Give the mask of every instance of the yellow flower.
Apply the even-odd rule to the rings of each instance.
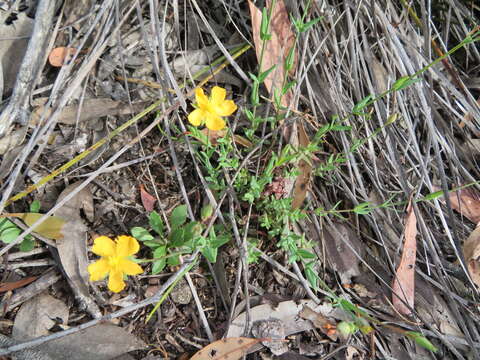
[[[109,274],[108,288],[115,293],[119,292],[125,288],[125,283],[123,279],[124,275],[136,275],[142,273],[143,269],[136,263],[127,258],[138,252],[140,247],[136,239],[132,237],[123,235],[116,237],[115,241],[106,236],[97,237],[92,248],[92,252],[102,257],[98,260],[88,266],[88,271],[90,275],[90,281],[96,281],[104,279]]]
[[[229,116],[238,109],[236,105],[232,100],[225,100],[226,94],[226,89],[217,86],[213,86],[210,98],[205,95],[203,89],[199,88],[195,89],[196,103],[197,109],[191,112],[188,117],[189,122],[194,126],[198,126],[204,123],[208,129],[215,131],[222,130],[226,125],[224,119],[221,117]]]

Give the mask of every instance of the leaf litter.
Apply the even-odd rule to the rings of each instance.
[[[465,144],[476,137],[473,120],[479,115],[478,107],[458,89],[458,82],[444,76],[444,63],[430,69],[426,76],[436,86],[427,88],[422,82],[390,94],[367,107],[366,115],[343,120],[352,130],[343,134],[332,133],[319,147],[319,154],[347,151],[355,140],[369,138],[348,156],[348,162],[318,177],[322,162],[303,159],[293,166],[297,179],[288,186],[295,206],[309,217],[308,226],[316,229],[308,236],[325,266],[316,268],[319,277],[336,292],[345,291],[354,303],[362,304],[383,321],[395,321],[407,328],[413,325],[395,313],[372,305],[393,282],[394,292],[414,310],[416,324],[450,357],[478,356],[478,335],[472,330],[480,317],[472,305],[477,297],[459,266],[458,249],[462,248],[470,275],[478,286],[478,235],[471,225],[479,224],[478,200],[471,187],[450,193],[453,215],[433,201],[418,202],[416,261],[412,261],[404,217],[398,207],[380,206],[392,197],[403,206],[413,184],[424,197],[436,190],[431,184],[440,181],[453,189],[455,183],[476,181],[480,175]],[[164,19],[146,6],[137,10],[129,0],[118,7],[90,0],[68,3],[46,49],[78,48],[77,61],[67,62],[59,55],[56,69],[47,63],[45,68],[31,69],[38,81],[28,93],[29,105],[2,141],[2,190],[5,200],[21,190],[31,181],[71,159],[93,141],[103,137],[157,99],[170,96],[161,89],[170,89],[156,52],[164,41],[166,63],[176,69],[173,82],[190,87],[190,75],[224,51],[217,46],[220,42],[228,51],[244,39],[252,39],[259,54],[260,3],[210,8],[206,2],[190,9],[179,3],[165,9],[162,2],[158,6],[168,14]],[[156,277],[139,277],[129,291],[104,303],[98,289],[90,289],[84,274],[78,268],[89,262],[86,254],[89,235],[127,233],[132,226],[145,226],[145,213],[154,207],[166,210],[189,201],[195,215],[204,195],[203,168],[195,167],[191,148],[178,133],[175,142],[162,122],[160,133],[143,136],[140,145],[125,151],[111,173],[95,174],[102,164],[138,135],[154,119],[147,118],[114,139],[101,151],[56,182],[48,183],[58,192],[81,177],[94,176],[94,185],[55,213],[68,221],[62,239],[56,229],[48,235],[59,240],[50,243],[53,259],[56,245],[63,274],[32,267],[22,271],[36,280],[20,289],[21,282],[12,281],[1,308],[13,320],[15,307],[42,298],[45,290],[69,306],[71,314],[79,315],[79,321],[69,319],[73,328],[87,319],[80,317],[114,312],[116,306],[144,296],[144,287],[161,288],[172,268]],[[431,37],[431,28],[417,28],[402,5],[386,1],[348,6],[334,0],[311,7],[306,19],[323,18],[311,30],[299,37],[293,66],[298,82],[281,100],[284,107],[291,108],[296,128],[285,140],[296,149],[309,146],[316,130],[330,121],[333,114],[351,114],[352,107],[368,95],[388,90],[395,78],[413,73],[429,63],[421,51]],[[287,308],[298,310],[297,298],[304,298],[305,291],[293,265],[274,248],[274,239],[268,238],[255,220],[262,214],[246,212],[237,189],[231,189],[234,224],[240,229],[240,237],[255,237],[263,257],[259,264],[249,264],[248,279],[240,280],[240,247],[229,245],[221,249],[225,259],[225,274],[235,301],[251,301],[251,293],[288,298]],[[90,345],[64,337],[76,350],[82,348],[116,357],[115,346],[123,351],[148,348],[131,331],[171,356],[181,349],[205,348],[204,331],[190,305],[172,304],[168,297],[160,307],[155,325],[143,324],[141,312],[113,319],[120,325],[111,331],[101,325],[89,335],[88,328],[84,334]],[[260,309],[248,306],[240,319],[233,319],[230,328],[237,329],[237,338],[250,323],[269,321],[285,328],[301,324],[297,339],[349,357],[372,356],[387,358],[400,348],[399,354],[421,355],[412,340],[390,342],[380,327],[374,337],[382,346],[368,348],[369,339],[362,335],[350,340],[353,345],[345,349],[321,329],[338,317],[318,311],[314,301],[307,319],[263,318],[257,313],[274,314],[275,304]],[[274,86],[285,81],[281,68],[294,39],[291,22],[304,10],[305,3],[266,2],[267,6],[276,3],[264,71],[276,63],[278,71],[267,77],[266,93],[272,99]],[[208,270],[202,266],[193,270],[192,278],[216,338],[222,338],[231,310],[219,298]],[[450,49],[473,26],[468,19],[478,16],[462,4],[446,2],[455,21],[441,21],[445,10],[434,8],[430,20],[448,35],[445,46]],[[352,214],[334,222],[318,216],[314,209],[340,209],[344,211],[368,200],[371,191],[381,194],[377,207],[368,214]],[[454,80],[455,71],[472,79],[476,78],[471,64],[479,63],[479,47],[472,43],[463,55],[468,62],[450,57],[448,73]],[[248,172],[253,169],[252,144],[241,131],[248,125],[241,113],[236,119],[235,144]],[[20,59],[29,37],[19,31],[19,20],[3,28],[13,31],[2,44],[15,44],[5,55],[11,59]],[[155,189],[159,197],[147,204],[138,193],[139,185]],[[351,292],[356,286],[365,273],[376,284],[364,291]],[[28,197],[10,207],[8,212],[28,214]],[[241,96],[244,84],[232,75],[228,91]],[[284,194],[284,179],[276,176],[269,195]],[[18,71],[3,56],[2,75],[14,78]],[[252,52],[248,60],[236,59],[242,71],[253,71]],[[171,153],[149,159],[151,148],[168,147]],[[377,128],[384,126],[391,113],[398,113],[398,122],[375,133]],[[168,123],[183,126],[181,114],[174,113]],[[53,106],[33,105],[40,96],[46,96]],[[399,314],[409,314],[396,300],[395,296],[391,299]],[[286,359],[303,357],[290,350],[279,356]],[[236,345],[229,347],[237,357],[247,353]],[[13,81],[1,91],[7,102]],[[425,294],[413,289],[412,274],[418,287],[429,289]],[[31,25],[37,21],[12,8]],[[226,134],[207,134],[215,142]],[[229,209],[224,203],[219,212],[225,217]],[[2,261],[7,273],[9,261],[7,255]],[[431,326],[445,336],[428,332]],[[53,132],[63,143],[51,141]],[[435,299],[432,309],[428,309],[428,299]],[[54,204],[41,204],[46,212]],[[165,106],[176,106],[172,97]],[[248,294],[238,286],[244,281]],[[72,291],[79,302],[70,301]],[[135,353],[141,360],[146,351]],[[261,160],[268,156],[263,147]],[[129,330],[117,333],[120,326]],[[402,253],[398,268],[396,259]]]

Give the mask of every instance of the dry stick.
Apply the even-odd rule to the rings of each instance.
[[[80,331],[91,327],[99,323],[114,319],[155,303],[159,301],[164,293],[191,264],[195,260],[199,253],[197,249],[185,263],[181,265],[180,269],[165,282],[154,296],[150,298],[99,318],[90,321],[75,327],[56,333],[46,336],[41,337],[16,345],[10,346],[6,348],[0,349],[0,355],[6,355],[13,352],[37,346],[46,342],[79,332]]]
[[[199,315],[208,338],[211,343],[215,340],[214,338],[207,319],[202,305],[194,284],[188,271],[185,275],[185,277],[189,285],[196,304],[197,308],[199,311]]]
[[[59,102],[58,108],[56,110],[45,125],[43,131],[38,127],[34,132],[27,145],[27,149],[32,149],[35,145],[35,139],[43,137],[50,126],[55,123],[60,112],[75,91],[81,79],[83,79],[94,65],[98,57],[92,56],[82,68],[78,71],[77,76],[80,80],[73,83],[70,87],[66,89],[63,97]],[[29,155],[30,150],[26,150],[20,159],[14,172],[10,177],[10,183],[3,193],[0,205],[0,212],[2,212],[4,207],[33,191],[44,184],[48,181],[43,178],[35,184],[29,187],[24,191],[16,195],[9,199],[11,193],[15,184],[15,181],[22,168],[23,164]],[[55,83],[57,90],[60,87],[59,80],[66,70],[72,68],[75,57],[78,54],[75,54],[71,64],[66,66],[62,67]],[[65,166],[67,168],[72,165],[69,163],[53,171],[52,173],[54,177],[63,171]],[[104,42],[99,48],[97,52],[100,53],[108,44],[108,42]],[[86,156],[86,154],[81,153],[76,159]],[[99,143],[92,145],[91,149],[100,144]],[[44,114],[40,120],[40,121],[44,121]],[[51,100],[47,104],[51,104]],[[52,92],[55,91],[55,86]]]
[[[233,58],[224,46],[213,30],[211,26],[201,10],[196,0],[191,0],[198,14],[206,27],[209,31],[215,42],[222,52],[223,54],[237,72],[247,84],[252,83],[250,79],[240,67]]]
[[[22,61],[15,84],[14,90],[8,105],[0,116],[0,138],[6,135],[13,121],[20,117],[21,124],[26,124],[28,120],[27,117],[27,112],[25,108],[27,104],[29,94],[40,69],[41,62],[45,54],[46,49],[45,45],[53,19],[55,6],[55,1],[49,0],[41,0],[37,8],[34,25],[27,49]]]
[[[26,235],[30,234],[36,226],[43,222],[46,218],[76,195],[82,189],[107,168],[113,162],[127,150],[139,141],[155,127],[160,123],[164,116],[168,115],[180,106],[178,102],[168,108],[163,116],[159,116],[146,128],[128,144],[123,147],[98,169],[92,173],[90,177],[50,210],[40,218],[27,230],[21,234],[12,242],[0,250],[0,256],[22,241]],[[53,171],[49,177],[45,177],[35,184],[29,187],[25,190],[0,204],[0,209],[21,198],[30,193],[70,167],[74,163],[89,154],[85,151],[72,160]],[[93,145],[88,150],[92,150],[102,145],[136,121],[152,111],[159,105],[163,103],[161,99],[130,120],[123,124],[105,138]],[[212,76],[223,70],[229,63],[223,63],[214,70],[212,75],[203,80],[199,83],[198,87],[202,86],[210,80]],[[232,183],[238,175],[240,171],[245,165],[246,161],[250,156],[247,156],[241,167],[237,171]],[[247,48],[238,52],[235,56],[240,56]],[[189,98],[194,92],[194,88],[187,95]],[[211,197],[209,199],[215,201],[212,194],[207,192]],[[215,210],[215,214],[219,214],[219,206]],[[59,112],[58,110],[52,115],[52,119]],[[217,217],[213,216],[210,226]],[[186,130],[182,122],[181,126],[184,131]],[[251,155],[259,149],[255,148],[252,152]],[[269,136],[266,136],[262,141],[266,140]],[[102,46],[106,46],[105,42]],[[187,137],[187,144],[189,142]]]
[[[34,167],[48,143],[43,141],[39,143],[39,139],[49,138],[53,132],[59,114],[63,109],[83,80],[88,74],[105,47],[106,41],[103,46],[98,46],[92,50],[87,61],[82,64],[75,77],[71,82],[68,88],[64,89],[68,76],[72,71],[78,57],[94,29],[98,29],[102,16],[109,7],[108,2],[104,2],[103,7],[96,16],[91,25],[88,31],[85,32],[83,38],[78,47],[78,50],[74,55],[68,65],[62,66],[56,78],[48,101],[45,105],[45,108],[50,107],[54,102],[57,106],[56,110],[50,117],[50,118],[42,128],[39,126],[35,129],[27,146],[24,157],[17,163],[17,168],[21,169],[26,159],[26,156],[29,155],[29,163],[24,172],[25,174]],[[63,97],[57,102],[57,95],[62,89],[64,92]],[[43,112],[39,121],[39,125],[45,120],[46,112]],[[30,153],[36,145],[38,146],[34,154],[30,156]],[[120,28],[120,24],[118,27],[113,29],[112,35]],[[97,34],[103,34],[103,31],[97,31]],[[109,33],[111,27],[107,27]],[[93,43],[98,43],[98,41],[93,41]],[[71,41],[74,43],[75,39]]]
[[[227,333],[233,319],[236,303],[236,299],[240,290],[240,283],[243,271],[243,265],[244,261],[243,258],[239,258],[237,267],[236,280],[235,278],[234,292],[232,296],[230,313],[228,321],[228,325],[225,333]],[[241,250],[242,248],[242,242],[235,217],[234,200],[233,195],[229,192],[229,216],[233,231],[234,235],[237,245],[240,250],[240,254],[246,256]],[[247,333],[243,335],[248,335]]]

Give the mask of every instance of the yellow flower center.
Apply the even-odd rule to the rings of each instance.
[[[121,257],[115,256],[111,256],[107,258],[108,263],[110,268],[113,269],[117,269],[119,266],[121,259]]]

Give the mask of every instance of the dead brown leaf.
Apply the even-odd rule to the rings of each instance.
[[[308,190],[312,172],[312,167],[310,163],[303,159],[301,159],[298,163],[299,174],[296,179],[294,187],[293,192],[292,208],[295,209],[300,207],[304,201],[307,195]],[[298,135],[299,145],[303,147],[307,147],[310,142],[307,134],[301,121],[297,122],[298,131]]]
[[[0,293],[9,291],[26,286],[37,279],[36,275],[31,277],[25,278],[17,281],[11,282],[0,283]]]
[[[324,234],[324,241],[328,262],[340,277],[342,284],[350,284],[352,278],[361,275],[359,264],[364,252],[364,245],[359,239],[356,233],[347,224],[340,222],[335,222],[333,226],[326,226]]]
[[[16,314],[12,332],[12,337],[17,340],[23,341],[37,337],[49,334],[49,330],[56,325],[57,321],[61,324],[68,324],[69,310],[65,303],[53,297],[46,292],[44,292],[24,302]]]
[[[154,209],[154,205],[157,199],[146,191],[143,184],[140,184],[140,195],[142,203],[142,204],[147,212],[152,212]]]
[[[125,353],[137,350],[143,350],[148,347],[137,337],[123,328],[107,322],[101,323],[73,334],[52,340],[52,341],[39,345],[37,349],[51,356],[52,359],[59,360],[83,360],[87,359],[104,360],[114,359]]]
[[[87,269],[89,263],[87,255],[87,233],[88,229],[83,220],[80,213],[82,208],[88,218],[94,218],[93,207],[93,197],[89,185],[76,193],[77,194],[54,213],[57,215],[61,215],[67,222],[64,228],[69,229],[64,232],[64,237],[61,241],[57,241],[57,248],[61,263],[70,285],[76,297],[92,316],[97,317],[101,317],[101,313],[96,303],[89,293],[89,275]],[[77,188],[83,182],[79,182],[71,184],[64,189],[57,199],[57,203],[59,202]]]
[[[411,309],[414,305],[415,287],[415,273],[416,251],[417,248],[416,241],[417,230],[416,225],[416,217],[410,200],[407,212],[405,227],[403,252],[401,257],[400,264],[397,269],[395,278],[392,285],[392,302],[394,307],[400,314],[407,315],[411,315]]]
[[[473,281],[476,285],[480,287],[480,232],[480,226],[477,226],[475,229],[465,241],[463,247],[463,252],[465,260],[467,263],[468,270],[471,276]]]
[[[316,312],[308,306],[304,306],[302,310],[299,314],[300,317],[304,319],[309,320],[324,334],[329,337],[332,341],[336,341],[338,337],[337,335],[335,322],[330,320],[322,314]]]
[[[58,47],[53,49],[50,53],[48,58],[49,60],[50,65],[56,67],[61,67],[65,64],[69,62],[73,57],[77,51],[77,49],[76,48],[68,47]]]
[[[474,223],[477,224],[480,222],[480,193],[472,187],[468,187],[457,191],[450,192],[449,197],[452,208],[467,218]],[[434,188],[434,191],[438,191],[442,189],[439,188]]]
[[[271,39],[266,42],[263,54],[263,59],[261,59],[262,53],[262,41],[260,37],[260,30],[262,18],[262,11],[255,6],[252,1],[248,1],[251,16],[253,36],[258,62],[262,64],[261,72],[268,70],[273,66],[277,67],[268,75],[264,82],[267,89],[271,96],[276,89],[281,90],[285,80],[285,71],[284,66],[285,60],[290,50],[295,42],[295,36],[292,30],[292,26],[283,0],[276,0],[272,14],[270,28]],[[290,89],[281,99],[282,106],[289,108],[292,104],[293,94]],[[270,11],[272,4],[272,0],[267,0],[267,7]],[[296,67],[294,64],[293,71]]]
[[[250,347],[260,342],[261,339],[248,338],[244,337],[234,337],[232,338],[228,338],[216,341],[208,345],[201,350],[196,353],[190,360],[234,360],[242,358],[247,352]]]

